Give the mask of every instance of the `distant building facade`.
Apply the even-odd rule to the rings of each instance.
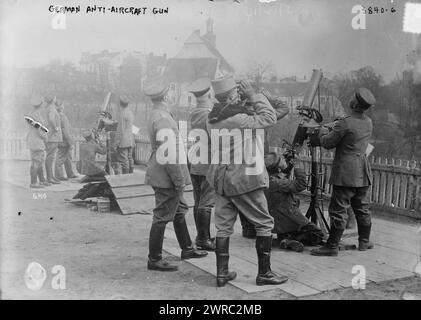
[[[152,53],[146,54],[137,51],[129,52],[111,52],[105,50],[100,53],[93,54],[86,52],[82,53],[81,59],[79,63],[79,67],[81,71],[92,75],[94,81],[100,86],[111,90],[132,92],[141,91],[143,82],[147,77],[162,73],[165,67],[167,58],[165,54],[162,56],[157,56]]]
[[[260,86],[266,89],[273,94],[281,98],[290,109],[289,117],[292,117],[298,114],[297,106],[301,105],[304,99],[305,92],[308,86],[308,82],[304,79],[297,79],[297,77],[288,77],[279,80],[275,78],[271,79],[271,81],[264,81],[260,83]],[[320,111],[327,120],[333,119],[344,114],[344,110],[341,103],[337,97],[338,95],[334,82],[326,78],[323,78],[320,84],[320,90],[319,95],[316,95],[312,107],[318,109],[319,105],[317,100],[320,95]]]
[[[210,17],[206,22],[206,33],[203,35],[200,34],[200,30],[196,30],[188,37],[180,51],[172,58],[168,59],[167,65],[164,73],[170,82],[170,98],[172,103],[179,107],[184,108],[195,107],[195,101],[193,97],[188,91],[188,86],[197,79],[203,77],[207,77],[212,80],[221,76],[234,73],[234,69],[221,54],[216,47],[216,36],[213,30],[213,21]]]

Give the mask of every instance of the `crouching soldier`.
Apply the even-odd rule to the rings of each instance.
[[[27,144],[30,151],[31,160],[30,175],[30,188],[42,188],[45,186],[50,186],[51,184],[45,181],[45,178],[43,172],[43,167],[45,160],[45,143],[47,140],[46,126],[45,128],[46,121],[44,118],[42,108],[41,106],[43,102],[41,97],[35,95],[31,100],[31,104],[33,108],[32,112],[29,115],[31,121],[28,125]],[[38,124],[44,125],[44,131],[42,127]],[[39,123],[35,124],[35,122]]]
[[[265,163],[269,176],[269,188],[265,190],[265,193],[268,204],[269,212],[274,218],[274,231],[277,235],[280,247],[282,249],[292,250],[298,252],[303,252],[304,245],[313,246],[319,245],[323,239],[323,233],[318,227],[307,219],[301,212],[299,208],[300,204],[299,200],[294,195],[306,189],[307,183],[307,178],[304,169],[294,167],[294,178],[291,177],[292,166],[287,164],[285,160],[276,153],[272,152],[265,155]]]
[[[258,259],[258,274],[256,278],[256,285],[271,285],[283,283],[289,279],[284,276],[280,276],[271,271],[270,262],[272,239],[273,219],[269,213],[264,193],[264,189],[268,187],[268,175],[264,165],[263,130],[257,131],[249,129],[263,129],[274,124],[276,120],[276,114],[266,97],[260,94],[256,94],[248,81],[241,82],[238,87],[232,76],[212,81],[212,85],[217,101],[209,115],[208,130],[212,140],[212,160],[207,176],[208,181],[215,190],[215,222],[217,230],[216,244],[217,274],[217,286],[223,286],[229,281],[235,279],[236,273],[230,272],[228,267],[229,257],[229,242],[237,216],[238,212],[242,212],[248,221],[252,223],[256,230],[256,248]],[[247,110],[239,99],[239,90],[251,105],[253,110]],[[218,140],[222,137],[222,143]]]
[[[99,141],[95,141],[92,130],[87,129],[82,131],[82,135],[86,141],[80,144],[79,153],[79,160],[76,167],[79,173],[86,176],[81,180],[84,182],[88,182],[102,180],[106,173],[104,169],[101,165],[96,162],[96,153],[103,155],[107,154],[106,153],[106,147]]]
[[[363,251],[374,247],[369,241],[371,228],[371,217],[369,207],[369,189],[372,182],[371,168],[366,155],[366,151],[372,134],[372,120],[363,112],[375,104],[375,98],[367,88],[360,88],[355,93],[349,104],[349,115],[336,121],[331,131],[321,130],[318,134],[310,138],[313,145],[320,145],[327,149],[336,148],[329,182],[333,186],[329,210],[331,224],[329,237],[325,246],[312,250],[311,254],[319,256],[338,256],[339,243],[347,224],[348,214],[348,208],[352,206],[357,222],[359,239],[359,245],[358,249]]]
[[[193,186],[194,206],[194,218],[197,231],[196,244],[197,248],[210,251],[215,251],[215,246],[214,239],[211,239],[210,234],[211,211],[214,206],[214,190],[207,180],[206,176],[211,158],[211,153],[210,138],[208,137],[207,141],[200,139],[195,143],[201,152],[206,152],[207,156],[207,163],[191,163],[190,168],[190,173]],[[206,132],[208,115],[213,105],[211,94],[211,81],[207,78],[200,78],[191,84],[189,91],[195,96],[197,105],[190,115],[190,121],[192,130],[196,129],[200,129]],[[200,161],[203,155],[196,155]]]
[[[184,187],[191,183],[189,175],[183,142],[179,140],[179,134],[177,125],[170,112],[166,100],[169,87],[164,79],[157,78],[148,81],[144,88],[144,92],[151,100],[153,104],[152,111],[148,123],[148,130],[152,151],[148,164],[144,183],[151,185],[154,191],[156,206],[153,212],[153,217],[149,240],[149,250],[148,269],[162,271],[175,271],[179,268],[162,258],[162,252],[165,229],[168,222],[173,221],[175,233],[181,250],[181,259],[201,258],[206,256],[208,252],[195,249],[192,244],[185,218],[188,208],[183,196]],[[165,154],[177,154],[173,159],[167,159]],[[163,146],[166,137],[168,139]]]

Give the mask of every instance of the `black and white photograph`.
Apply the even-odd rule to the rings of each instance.
[[[141,308],[150,315],[185,318],[224,315],[268,315],[268,302],[287,300],[421,300],[421,0],[153,0],[1,0],[0,13],[0,300],[155,300]]]

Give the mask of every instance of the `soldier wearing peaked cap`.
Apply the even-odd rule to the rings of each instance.
[[[61,182],[54,175],[54,166],[58,149],[58,144],[63,141],[62,136],[61,123],[60,116],[55,108],[55,104],[54,99],[50,96],[46,96],[44,100],[45,100],[46,104],[45,109],[47,124],[49,131],[47,135],[48,138],[46,144],[46,153],[47,153],[45,162],[47,181],[52,184],[58,184]]]
[[[62,132],[62,142],[59,143],[58,146],[57,158],[55,166],[55,177],[60,180],[66,180],[69,178],[74,178],[78,177],[74,174],[72,166],[72,157],[71,153],[74,143],[74,139],[71,126],[66,114],[64,112],[64,105],[62,101],[56,101],[55,105],[60,117],[60,120]],[[67,178],[64,176],[63,165],[66,173]]]
[[[208,182],[215,188],[215,222],[217,230],[216,244],[217,276],[217,286],[223,286],[229,281],[235,279],[237,273],[228,271],[229,255],[229,240],[239,211],[254,225],[256,232],[256,248],[258,259],[258,274],[256,278],[256,285],[282,284],[289,279],[284,276],[280,276],[271,271],[270,259],[274,221],[269,213],[264,191],[268,186],[269,180],[268,174],[264,166],[264,153],[261,135],[257,134],[263,130],[255,131],[246,135],[252,129],[264,129],[276,123],[276,112],[264,95],[255,93],[249,81],[241,81],[238,87],[232,76],[211,81],[217,102],[209,114],[207,127],[212,140],[221,138],[212,134],[229,131],[234,143],[212,143],[212,159],[207,175]],[[239,91],[244,95],[253,110],[247,110],[239,98]],[[220,159],[220,154],[228,154],[230,158],[229,162]],[[241,163],[237,163],[235,159],[238,154],[242,155]],[[234,141],[239,140],[243,142],[239,144]],[[250,164],[255,164],[252,171]]]
[[[364,251],[374,246],[369,241],[371,229],[371,219],[368,196],[369,188],[372,182],[372,173],[366,152],[372,133],[373,128],[371,119],[364,112],[377,102],[372,94],[367,88],[360,88],[355,93],[349,104],[350,114],[336,121],[331,131],[321,130],[318,134],[319,145],[327,149],[335,148],[335,155],[332,166],[332,171],[329,182],[333,187],[329,211],[331,227],[329,238],[325,246],[312,251],[312,255],[327,256],[338,256],[338,245],[347,223],[347,208],[352,207],[357,221],[359,240],[359,250]]]
[[[194,152],[194,162],[190,159],[190,174],[193,186],[194,204],[194,217],[197,233],[196,242],[196,246],[201,249],[211,251],[215,250],[215,245],[214,240],[210,236],[211,211],[214,206],[214,190],[207,180],[206,175],[208,170],[211,157],[211,150],[210,137],[206,140],[198,139],[190,151]],[[199,78],[190,85],[189,90],[195,97],[196,101],[196,108],[192,111],[189,119],[192,129],[201,129],[206,132],[208,131],[206,126],[209,113],[213,106],[213,102],[211,92],[211,83],[209,78]],[[203,155],[197,153],[201,153],[205,152],[207,156],[207,160],[203,163],[200,162]]]
[[[28,123],[27,145],[30,151],[31,160],[30,175],[30,188],[40,188],[50,185],[45,179],[43,171],[43,167],[45,160],[45,143],[47,140],[47,133],[39,127],[35,127]],[[31,100],[31,104],[33,108],[29,115],[32,119],[44,125],[47,124],[42,109],[42,104],[43,102],[41,96],[34,95]]]
[[[131,154],[134,146],[134,136],[132,132],[132,128],[134,120],[133,114],[129,108],[129,99],[124,95],[120,97],[120,111],[118,117],[118,124],[114,142],[114,148],[116,149],[116,153],[115,174],[128,174],[133,166]]]
[[[151,99],[153,106],[148,122],[148,130],[152,151],[148,164],[144,183],[151,185],[154,190],[156,205],[153,211],[153,219],[149,239],[149,250],[148,269],[162,271],[174,271],[179,268],[162,258],[162,252],[165,229],[167,223],[172,221],[178,242],[182,250],[181,259],[200,258],[206,256],[208,252],[198,250],[193,247],[185,219],[185,215],[189,210],[183,195],[184,186],[191,184],[183,142],[179,140],[179,134],[177,125],[168,109],[166,98],[169,88],[165,80],[161,78],[155,78],[148,81],[144,87],[144,93]],[[166,152],[178,155],[174,161],[162,161]],[[172,134],[166,143],[159,138],[159,133]]]

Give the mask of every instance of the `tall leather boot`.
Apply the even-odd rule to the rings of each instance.
[[[319,248],[311,250],[311,255],[320,256],[337,256],[339,252],[339,243],[341,238],[344,231],[343,229],[338,229],[331,225],[329,237],[326,243],[326,244]]]
[[[115,163],[114,168],[114,174],[117,175],[121,175],[122,173],[122,167],[120,163]]]
[[[174,271],[178,270],[178,267],[169,263],[168,261],[162,259],[162,252],[163,242],[166,224],[153,224],[150,231],[149,242],[149,249],[148,262],[147,266],[149,270],[166,271]]]
[[[37,166],[33,163],[32,162],[30,169],[30,188],[42,188],[42,186],[37,183],[38,171],[38,170]]]
[[[359,237],[358,239],[359,243],[358,250],[361,251],[366,251],[367,249],[371,249],[374,247],[373,243],[369,241],[371,230],[371,224],[367,226],[359,225],[358,226],[358,233]]]
[[[213,239],[211,239],[210,234],[211,209],[206,208],[204,209],[198,209],[197,219],[197,223],[196,225],[198,233],[198,236],[196,240],[196,245],[198,249],[209,251],[215,251],[215,243]]]
[[[270,259],[272,242],[272,236],[256,236],[256,248],[258,259],[258,274],[256,278],[256,284],[260,286],[261,285],[276,285],[281,284],[287,281],[288,277],[282,275],[278,275],[271,271],[270,263]]]
[[[51,184],[45,180],[43,169],[43,168],[42,164],[38,166],[37,172],[38,178],[40,185],[47,186],[51,186]]]
[[[67,158],[64,163],[64,167],[66,172],[67,177],[70,178],[75,178],[77,177],[74,172],[73,170],[72,161],[68,158]]]
[[[235,279],[238,273],[234,272],[230,272],[228,267],[229,263],[229,243],[230,237],[216,237],[216,247],[215,251],[216,255],[217,273],[217,287],[224,287],[227,282]]]
[[[59,184],[60,182],[54,178],[53,169],[53,159],[47,159],[45,162],[46,171],[47,181],[51,184]]]
[[[197,235],[196,238],[196,243],[199,237],[199,228],[200,228],[198,224],[198,215],[199,211],[198,206],[196,203],[196,199],[195,202],[195,204],[193,208],[193,216],[196,228]]]
[[[63,165],[57,166],[56,164],[55,169],[55,178],[62,181],[69,180],[64,176],[64,172]]]
[[[205,251],[195,249],[192,245],[192,243],[187,226],[184,216],[176,218],[173,222],[174,226],[174,230],[181,249],[182,249],[181,255],[181,259],[202,258],[209,254]]]
[[[253,239],[257,238],[256,237],[256,233],[254,225],[250,223],[244,215],[240,212],[239,215],[242,227],[242,236],[246,238]]]

